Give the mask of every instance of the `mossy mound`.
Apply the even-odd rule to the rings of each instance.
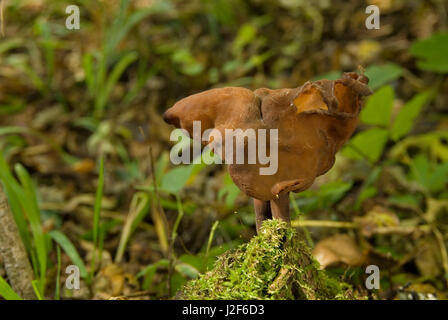
[[[260,234],[252,238],[250,242],[219,256],[213,269],[197,279],[189,281],[179,293],[177,297],[181,299],[348,299],[351,295],[349,286],[330,277],[323,271],[319,269],[319,264],[313,259],[310,249],[293,228],[288,227],[286,223],[276,219],[264,221]]]

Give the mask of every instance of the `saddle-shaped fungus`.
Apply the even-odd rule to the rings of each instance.
[[[232,87],[213,89],[189,96],[179,101],[164,113],[165,121],[189,132],[193,137],[193,121],[200,121],[202,133],[208,129],[218,130],[224,138],[226,129],[267,129],[278,129],[277,149],[278,153],[278,170],[273,175],[260,175],[260,169],[267,166],[260,163],[250,164],[246,161],[242,164],[232,162],[229,166],[229,172],[234,182],[241,190],[254,199],[257,229],[258,231],[263,220],[274,217],[289,222],[289,192],[300,192],[310,187],[315,178],[325,173],[333,166],[336,153],[354,132],[363,102],[363,97],[371,94],[366,76],[355,73],[345,73],[342,78],[334,81],[322,80],[306,83],[299,88],[274,90],[263,88],[252,91],[244,88]],[[267,152],[275,152],[267,139]],[[220,154],[227,154],[225,150]]]

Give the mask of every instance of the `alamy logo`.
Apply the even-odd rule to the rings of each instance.
[[[366,269],[366,274],[371,274],[366,278],[365,283],[366,288],[370,290],[373,289],[380,289],[380,270],[378,266],[374,265],[368,265]]]
[[[259,129],[257,130],[249,128],[245,130],[239,129],[224,129],[224,137],[218,129],[207,129],[201,134],[201,121],[193,121],[193,157],[190,151],[191,141],[189,131],[182,129],[175,130],[171,133],[170,140],[177,142],[172,148],[170,152],[170,158],[173,164],[181,164],[201,163],[201,152],[202,154],[202,161],[207,164],[222,164],[224,159],[226,164],[246,164],[260,164],[265,166],[259,168],[259,175],[274,175],[278,169],[278,129]],[[203,154],[201,151],[201,142],[209,142],[205,148]],[[269,131],[269,144],[267,141]]]
[[[70,14],[66,19],[66,20],[65,24],[67,29],[72,30],[74,29],[79,30],[80,28],[80,10],[78,6],[76,5],[68,5],[65,10],[66,14]]]
[[[366,18],[365,23],[366,28],[370,30],[373,29],[380,29],[380,11],[378,6],[374,5],[370,5],[366,7],[365,13],[370,15]]]
[[[78,266],[74,265],[69,265],[66,269],[65,273],[68,274],[67,278],[65,282],[66,288],[70,290],[79,290],[80,288],[80,270]]]

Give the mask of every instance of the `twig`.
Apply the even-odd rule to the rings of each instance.
[[[417,213],[421,218],[422,220],[427,222],[438,243],[441,255],[443,269],[446,276],[448,273],[448,258],[447,249],[445,244],[443,235],[432,220],[428,218],[427,213],[423,213],[418,207]],[[426,201],[427,203],[427,208],[431,207],[429,202],[430,198],[428,197]],[[448,279],[446,279],[446,282],[448,286]]]
[[[214,235],[219,223],[219,220],[216,220],[212,226],[209,237],[206,250],[205,257],[203,263],[203,269],[206,270],[208,262],[209,254],[209,253],[214,236]]]
[[[359,228],[359,224],[352,222],[331,221],[315,220],[293,220],[290,224],[294,227],[316,227],[337,228],[345,228],[354,229]]]
[[[151,145],[149,144],[148,150],[149,156],[151,173],[151,177],[154,189],[151,194],[152,198],[151,205],[152,206],[151,211],[152,218],[155,226],[156,232],[158,236],[161,248],[164,255],[167,255],[169,249],[168,236],[168,222],[164,211],[159,199],[160,199],[158,188],[158,183],[156,175],[155,167],[154,163],[155,163]],[[139,127],[140,132],[144,138],[145,136],[142,127]]]
[[[293,220],[290,224],[294,227],[315,227],[334,228],[357,229],[362,229],[363,226],[361,224],[354,222],[331,221],[319,220]],[[411,234],[417,231],[427,233],[431,231],[431,225],[422,225],[415,227],[401,226],[383,227],[379,227],[375,228],[370,231],[373,234],[397,234],[406,235]]]
[[[156,295],[156,293],[151,291],[138,291],[140,292],[130,293],[130,294],[113,297],[112,297],[108,300],[127,300],[130,298],[137,298]]]
[[[0,183],[0,255],[2,258],[9,281],[14,291],[24,299],[27,299],[31,300],[36,298],[32,285],[33,275],[33,271],[30,264],[25,247],[22,241],[16,224],[8,205],[6,197]]]
[[[279,273],[275,280],[271,283],[269,287],[269,291],[273,293],[288,285],[291,281],[293,276],[294,276],[294,271],[290,269],[284,268],[282,268]]]
[[[152,181],[154,190],[151,194],[152,198],[151,205],[151,213],[156,232],[158,236],[161,249],[164,255],[168,257],[170,263],[167,281],[167,288],[169,295],[171,292],[171,269],[174,264],[172,258],[170,247],[168,240],[168,222],[164,211],[162,206],[160,202],[160,198],[158,190],[158,183],[156,175],[154,157],[152,149],[150,142],[149,145],[148,150],[150,162],[151,176]],[[142,128],[143,127],[139,127],[140,132],[143,137],[145,137],[145,134]]]
[[[448,275],[448,257],[447,250],[446,246],[444,242],[443,236],[439,229],[435,227],[433,227],[432,230],[437,240],[441,254],[442,261],[442,265],[444,270],[445,275]],[[448,284],[448,278],[447,281],[447,286]]]
[[[176,258],[174,254],[174,246],[177,236],[177,230],[179,226],[181,220],[182,220],[184,213],[181,201],[179,195],[176,195],[176,200],[178,208],[178,215],[176,219],[175,223],[172,229],[168,254],[169,265],[168,270],[168,292],[171,297],[172,293],[172,291],[171,293],[172,288],[171,284],[173,271],[176,261],[175,262]]]
[[[298,206],[296,202],[296,199],[292,192],[290,192],[289,195],[290,199],[290,203],[292,204],[293,209],[296,214],[298,218],[298,221],[303,221],[304,219],[303,214],[301,214],[301,213]],[[314,242],[308,229],[304,226],[302,226],[305,236],[309,246],[312,248],[314,247]]]
[[[4,34],[4,17],[3,13],[4,5],[4,1],[2,0],[0,0],[0,34],[3,38]]]

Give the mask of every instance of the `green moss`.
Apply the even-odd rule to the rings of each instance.
[[[248,243],[229,251],[218,257],[213,269],[195,280],[189,281],[177,296],[181,299],[346,299],[351,295],[349,286],[330,277],[323,271],[319,269],[319,265],[313,258],[309,248],[293,228],[288,227],[286,223],[276,219],[264,221],[260,234],[256,236]]]

